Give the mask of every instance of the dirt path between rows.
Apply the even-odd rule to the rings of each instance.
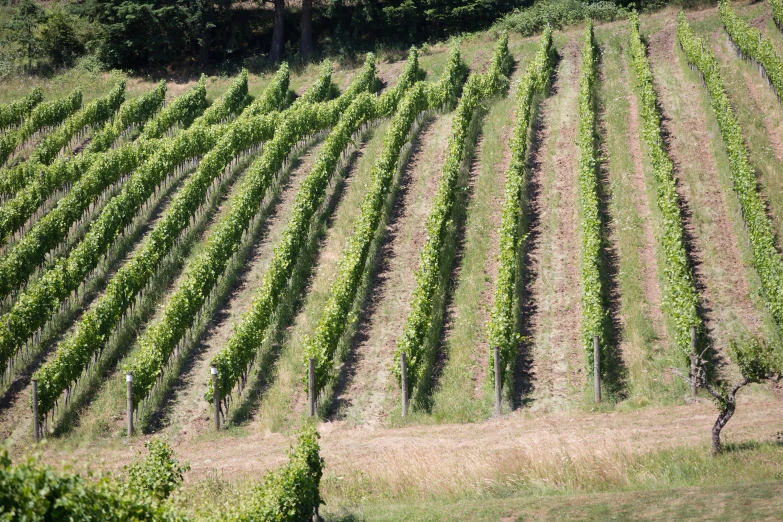
[[[578,115],[578,80],[581,55],[577,39],[573,38],[561,50],[561,60],[552,89],[552,95],[542,103],[543,124],[535,142],[532,158],[531,194],[532,222],[528,247],[529,264],[527,278],[529,287],[525,294],[523,324],[532,339],[531,353],[534,409],[561,406],[581,393],[584,386],[584,356],[580,338],[581,308],[580,246],[577,201],[578,152],[576,142]]]
[[[433,202],[446,154],[452,119],[452,115],[442,115],[426,127],[414,146],[412,158],[401,177],[401,187],[379,256],[381,264],[371,285],[370,296],[351,349],[352,357],[349,383],[336,398],[337,418],[347,418],[351,423],[376,425],[380,424],[390,408],[390,402],[393,386],[390,369],[397,339],[401,333],[410,307],[410,302],[415,285],[414,273],[419,263],[419,256],[426,238],[425,223]]]
[[[721,186],[719,168],[713,152],[713,143],[721,144],[721,138],[710,130],[704,110],[711,110],[703,99],[707,94],[698,91],[704,87],[685,78],[684,71],[686,65],[674,50],[676,29],[675,22],[671,21],[659,32],[650,36],[649,51],[657,90],[664,117],[663,127],[669,138],[669,151],[676,168],[679,195],[688,211],[685,215],[685,232],[691,237],[692,257],[695,263],[694,275],[701,294],[707,331],[716,351],[724,355],[729,338],[743,329],[758,335],[762,328],[760,316],[750,297],[750,286],[738,241],[730,215],[726,191]]]

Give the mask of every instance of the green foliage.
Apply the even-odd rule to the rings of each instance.
[[[83,239],[66,257],[59,259],[55,265],[17,296],[10,310],[0,318],[0,363],[5,364],[38,328],[42,327],[64,299],[74,292],[97,265],[121,232],[130,224],[141,206],[172,171],[189,159],[206,154],[228,130],[227,126],[206,125],[200,124],[169,138],[154,142],[143,140],[108,154],[101,154],[77,185],[83,187],[83,193],[74,192],[75,186],[56,208],[37,224],[40,234],[34,235],[32,229],[16,247],[10,254],[0,262],[0,273],[12,274],[16,282],[21,283],[36,265],[40,264],[48,251],[61,241],[68,228],[63,222],[51,217],[58,209],[75,220],[92,200],[94,196],[84,196],[109,179],[118,179],[121,173],[136,170],[123,185],[120,194],[108,202]],[[225,97],[215,104],[222,108],[212,113],[217,121],[239,110],[227,102],[244,104],[246,98],[234,96],[230,90]],[[3,290],[10,292],[14,286],[6,285]],[[12,272],[14,266],[22,275]]]
[[[235,522],[299,522],[310,520],[316,507],[321,503],[319,488],[323,472],[323,459],[319,456],[320,448],[318,442],[319,434],[311,424],[305,424],[301,430],[295,447],[289,454],[287,463],[282,468],[268,472],[264,478],[263,483],[254,488],[249,499],[238,506],[229,507],[228,513],[221,513],[217,519]]]
[[[521,8],[507,15],[494,24],[496,29],[519,33],[525,36],[529,36],[542,31],[548,26],[557,29],[576,24],[581,23],[587,18],[601,22],[608,22],[628,17],[629,13],[626,9],[610,1],[584,2],[577,0],[543,0],[536,2],[531,6]]]
[[[138,495],[149,495],[158,501],[164,501],[176,490],[183,481],[184,473],[190,470],[189,464],[180,465],[170,444],[167,440],[156,437],[144,443],[144,447],[148,449],[148,453],[141,461],[137,461],[125,467],[128,477],[128,482],[126,486],[129,491]]]
[[[360,90],[366,90],[374,84],[375,73],[374,56],[368,56],[361,81],[349,89],[350,97],[343,99],[347,94],[323,107],[308,119],[325,120],[322,128],[334,125],[311,172],[301,185],[288,223],[268,268],[264,275],[259,292],[254,296],[252,306],[235,327],[234,333],[223,350],[213,357],[212,365],[217,367],[221,394],[225,397],[244,376],[264,338],[266,330],[293,271],[297,257],[308,236],[313,217],[323,201],[327,187],[342,155],[361,125],[373,119],[391,115],[405,93],[420,76],[417,51],[410,52],[408,63],[396,86],[377,98],[365,92],[359,94]],[[268,153],[283,156],[294,142],[281,142],[279,151],[272,148],[291,131],[284,127],[265,150],[264,155]],[[309,123],[307,117],[300,122],[291,117],[290,123],[306,130]],[[213,391],[210,383],[206,398],[212,402]],[[276,171],[279,163],[275,161],[267,176]],[[257,163],[262,167],[268,160],[263,157]]]
[[[0,106],[0,129],[7,128],[20,125],[36,106],[42,102],[44,97],[41,87],[36,87],[21,100]]]
[[[766,343],[755,337],[739,341],[731,340],[729,349],[729,353],[734,362],[737,364],[744,379],[746,379],[750,382],[756,383],[783,374],[783,368],[779,355],[772,344]]]
[[[140,138],[149,139],[160,138],[171,128],[178,125],[183,127],[187,127],[207,108],[206,89],[206,79],[203,75],[197,84],[192,88],[182,95],[178,97],[161,111],[154,120],[150,121],[144,128]]]
[[[67,472],[58,472],[31,456],[21,464],[13,465],[6,449],[0,451],[0,519],[11,521],[61,521],[72,520],[87,521],[170,522],[183,519],[173,513],[167,505],[158,503],[151,497],[130,491],[109,477],[85,477]]]
[[[46,128],[56,126],[81,108],[82,102],[82,92],[78,89],[65,98],[53,101],[40,103],[35,107],[19,129],[0,136],[0,165],[4,163],[17,147],[23,143],[37,132],[44,132]],[[0,174],[0,188],[5,185],[5,179],[8,175],[6,168]]]
[[[773,19],[778,27],[783,27],[783,0],[767,0],[771,7]]]
[[[84,52],[84,45],[77,33],[78,19],[61,3],[52,3],[46,11],[44,21],[38,28],[38,37],[42,51],[48,58],[53,66],[72,66],[76,58]]]
[[[526,168],[528,160],[528,135],[533,113],[533,106],[536,96],[544,94],[551,79],[554,65],[554,51],[552,45],[552,30],[548,25],[544,31],[535,58],[530,64],[518,87],[514,133],[511,140],[511,160],[504,189],[505,197],[501,221],[499,266],[494,305],[490,320],[487,326],[487,336],[492,347],[496,346],[500,347],[501,369],[501,381],[512,358],[517,341],[515,333],[516,321],[515,311],[517,307],[516,288],[520,245],[525,241],[520,237],[519,222],[521,218],[526,184]],[[494,350],[490,350],[489,378],[494,382]]]
[[[69,144],[76,135],[90,126],[94,126],[111,118],[125,101],[125,84],[123,80],[107,95],[92,102],[63,122],[56,131],[47,134],[32,152],[29,161],[48,165],[54,160],[62,149]]]
[[[719,67],[709,47],[702,39],[695,36],[690,27],[684,14],[680,12],[678,16],[677,38],[689,63],[697,69],[703,76],[728,154],[734,190],[740,202],[742,213],[745,221],[753,255],[754,265],[760,277],[765,303],[778,328],[783,328],[783,261],[777,247],[773,226],[766,212],[766,206],[758,191],[756,173],[750,161],[749,154],[744,142],[742,129],[731,106],[722,81]]]
[[[174,348],[194,321],[196,314],[208,297],[240,243],[243,235],[256,212],[277,172],[293,146],[306,136],[332,125],[357,91],[357,84],[367,88],[374,73],[374,61],[371,70],[372,76],[361,74],[348,90],[351,94],[323,104],[299,103],[276,119],[279,123],[274,129],[274,137],[266,143],[262,154],[250,167],[230,205],[232,209],[216,226],[209,237],[205,252],[189,265],[183,276],[182,282],[164,310],[162,319],[148,328],[139,340],[140,348],[125,368],[134,374],[133,392],[136,403],[148,394]],[[219,153],[226,163],[234,155],[229,148]],[[328,93],[329,89],[324,87],[325,80],[317,83],[320,95]],[[238,134],[246,132],[247,126],[240,122],[235,128]],[[223,170],[224,163],[216,170],[215,175]],[[281,94],[287,89],[280,89]]]
[[[312,339],[307,340],[304,356],[306,365],[310,357],[315,359],[315,389],[318,394],[327,382],[337,345],[349,322],[349,314],[362,278],[372,242],[382,217],[383,207],[398,167],[400,152],[409,138],[410,131],[416,118],[422,111],[441,107],[455,100],[465,76],[466,67],[459,53],[459,47],[454,45],[443,76],[436,85],[427,85],[419,81],[406,93],[390,123],[383,145],[383,153],[372,168],[370,187],[362,203],[360,215],[354,227],[353,235],[348,241],[338,266],[338,274],[331,286],[328,300]]]
[[[682,360],[684,364],[689,364],[690,342],[690,327],[695,326],[699,331],[704,327],[698,313],[699,299],[685,245],[683,223],[674,175],[674,166],[667,152],[661,129],[661,116],[659,112],[652,74],[646,52],[646,47],[640,36],[638,15],[632,14],[630,25],[631,38],[630,43],[632,62],[636,75],[636,91],[640,101],[639,110],[642,121],[641,135],[649,151],[656,186],[657,204],[663,217],[662,223],[663,229],[659,240],[664,252],[664,274],[665,278],[663,308],[674,329],[674,340],[679,352],[685,356]]]
[[[132,256],[109,282],[103,294],[78,321],[70,334],[58,346],[54,355],[36,374],[39,384],[39,411],[42,416],[51,410],[60,394],[77,379],[87,367],[92,357],[99,353],[123,316],[155,273],[163,260],[203,203],[208,189],[232,159],[242,151],[270,138],[281,115],[265,114],[282,108],[286,102],[289,83],[288,67],[283,66],[263,94],[250,105],[229,127],[215,145],[202,159],[197,169],[178,192],[164,213]],[[242,103],[241,96],[234,96],[235,103]]]
[[[578,198],[581,209],[582,269],[583,290],[582,297],[582,333],[583,343],[587,356],[587,368],[592,372],[594,361],[594,336],[599,336],[600,346],[605,346],[608,339],[606,328],[608,309],[604,298],[605,290],[602,278],[602,252],[603,248],[602,225],[599,209],[599,189],[598,168],[599,160],[597,146],[595,100],[595,83],[597,79],[597,65],[598,59],[592,21],[588,20],[584,38],[579,88],[579,115],[578,142],[580,151],[578,181],[579,187]]]
[[[40,41],[37,34],[38,24],[45,19],[45,10],[32,0],[22,0],[15,10],[8,24],[8,29],[11,42],[17,46],[19,55],[27,62],[28,69],[31,68],[33,58],[40,52],[41,48]]]
[[[431,328],[434,302],[439,285],[441,257],[448,226],[457,194],[457,184],[466,149],[469,127],[482,99],[497,95],[508,85],[509,63],[508,37],[504,33],[496,44],[490,68],[483,75],[473,74],[469,76],[456,109],[444,167],[439,183],[432,210],[426,222],[427,237],[415,275],[416,287],[413,294],[411,308],[402,335],[397,341],[394,370],[399,378],[399,359],[402,352],[406,353],[408,364],[408,381],[411,389],[416,385],[426,365],[425,339]]]
[[[150,92],[145,94],[122,105],[117,116],[111,124],[107,125],[99,132],[94,135],[92,140],[87,148],[87,152],[103,152],[111,148],[118,137],[133,125],[142,125],[158,112],[164,104],[167,87],[165,80],[161,80],[157,87]]]
[[[779,97],[783,94],[783,63],[769,40],[763,37],[761,32],[741,18],[732,10],[727,0],[719,0],[719,7],[720,18],[731,40],[740,53],[761,65],[767,77],[774,87]]]

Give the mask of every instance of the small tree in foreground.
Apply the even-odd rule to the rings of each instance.
[[[718,416],[712,429],[712,453],[716,455],[722,452],[721,432],[733,415],[736,409],[736,396],[740,389],[750,384],[766,381],[779,382],[783,374],[781,362],[772,345],[768,344],[757,339],[753,338],[749,340],[730,342],[729,354],[738,365],[742,378],[733,384],[722,380],[711,382],[707,379],[706,360],[701,356],[691,355],[695,360],[695,370],[690,377],[685,377],[678,369],[672,368],[672,372],[698,387],[703,387],[711,394],[719,410]]]

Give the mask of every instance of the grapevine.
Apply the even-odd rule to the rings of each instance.
[[[6,129],[20,125],[36,106],[42,102],[44,97],[41,87],[37,87],[21,100],[0,106],[0,129]]]
[[[259,142],[269,138],[274,127],[274,117],[261,117],[266,112],[281,108],[286,101],[289,77],[287,66],[283,66],[261,97],[246,109],[216,146],[204,157],[195,173],[191,176],[134,255],[109,282],[105,293],[78,321],[71,335],[58,345],[55,356],[36,373],[39,383],[39,411],[41,415],[48,413],[61,393],[77,379],[95,354],[99,353],[116,326],[155,272],[203,201],[208,187],[237,153]],[[323,97],[330,80],[331,69],[316,82],[319,95]]]
[[[30,138],[37,132],[44,132],[46,128],[56,126],[82,107],[82,94],[80,90],[76,90],[66,98],[53,101],[40,103],[35,107],[19,129],[0,136],[0,165],[4,164],[16,148]],[[4,177],[0,173],[0,180]]]
[[[399,376],[399,359],[402,352],[406,353],[408,364],[408,383],[412,389],[421,377],[425,364],[424,342],[431,325],[435,297],[439,282],[441,256],[449,222],[457,195],[457,184],[466,148],[469,128],[475,112],[483,98],[500,94],[507,85],[512,61],[508,48],[508,37],[505,33],[497,43],[489,70],[484,75],[470,74],[455,112],[446,160],[435,197],[434,206],[426,222],[427,237],[415,275],[416,285],[413,295],[411,308],[402,335],[397,341],[394,371]]]
[[[638,15],[632,14],[630,23],[631,33],[630,46],[633,66],[636,73],[636,90],[640,100],[639,110],[642,121],[642,137],[648,149],[655,179],[658,207],[662,214],[663,231],[659,240],[664,252],[664,274],[666,282],[664,286],[664,310],[674,327],[674,340],[681,353],[686,354],[690,353],[690,330],[693,325],[699,330],[703,328],[698,312],[699,299],[685,245],[683,223],[674,175],[674,166],[667,153],[661,129],[661,116],[658,110],[657,99],[653,84],[653,78],[646,52],[646,47],[640,36]]]
[[[362,203],[360,215],[355,226],[353,235],[348,241],[338,266],[338,275],[330,287],[329,298],[312,339],[308,340],[305,349],[305,363],[310,358],[314,358],[316,375],[315,390],[318,394],[326,382],[338,342],[349,321],[349,313],[354,302],[374,236],[381,219],[383,206],[393,181],[402,148],[409,139],[410,130],[416,118],[422,111],[442,106],[455,99],[465,77],[466,67],[456,46],[452,52],[443,77],[437,84],[428,86],[420,82],[414,85],[402,101],[390,124],[388,132],[384,138],[383,151],[372,170],[369,190]]]
[[[154,114],[160,110],[163,105],[167,88],[166,81],[162,80],[154,90],[122,105],[116,119],[94,136],[90,144],[87,148],[87,152],[94,153],[103,152],[111,148],[117,138],[125,131],[134,125],[140,125],[152,118]]]
[[[87,182],[78,183],[101,155],[89,150],[77,158],[59,160],[48,167],[25,162],[11,170],[19,171],[6,180],[10,184],[5,187],[7,192],[16,192],[15,196],[0,208],[0,243],[5,242],[9,235],[21,227],[43,202],[55,192],[68,184],[75,184],[71,191],[81,191]],[[156,100],[162,98],[164,92],[162,83],[156,90],[128,103],[135,104],[138,99],[139,110],[130,109],[127,111],[137,116],[129,116],[126,120],[131,125],[136,118],[141,124],[144,113],[149,113],[156,104]],[[102,186],[106,187],[104,182],[88,192],[90,194],[97,194],[103,191]],[[123,155],[118,151],[109,151],[107,158],[111,155]],[[138,162],[144,158],[146,153],[140,150]],[[157,126],[157,119],[163,115],[159,114],[150,123]],[[65,218],[64,223],[72,223],[73,218]],[[97,136],[93,143],[97,143],[101,139]],[[23,188],[23,180],[30,180]],[[115,130],[106,133],[113,135],[117,127],[115,124]],[[108,178],[110,183],[117,178]],[[190,97],[189,93],[182,96]],[[134,162],[128,168],[133,168]],[[123,118],[121,109],[120,119]],[[143,150],[149,150],[146,146]],[[117,174],[122,175],[125,171]]]
[[[579,188],[579,199],[582,215],[582,275],[583,283],[582,306],[582,333],[583,343],[587,356],[587,369],[592,372],[594,362],[593,339],[598,335],[601,346],[605,346],[607,338],[605,330],[608,311],[604,298],[604,290],[601,272],[602,246],[602,225],[599,213],[598,180],[598,160],[596,146],[595,84],[597,76],[597,60],[592,21],[588,20],[582,54],[582,67],[580,76],[578,141],[580,152],[578,180]]]
[[[339,120],[329,135],[312,171],[303,182],[297,196],[290,219],[262,281],[260,290],[254,297],[252,306],[237,325],[225,348],[212,359],[212,364],[218,368],[219,386],[225,395],[242,381],[264,337],[272,313],[276,308],[293,270],[296,259],[307,237],[312,218],[325,197],[327,187],[341,154],[350,142],[353,134],[367,121],[390,114],[408,90],[421,75],[416,51],[412,49],[407,65],[396,86],[376,99],[366,93],[356,96],[350,106],[331,117],[332,122]],[[210,384],[206,398],[212,401],[212,389]]]
[[[145,125],[140,138],[147,139],[161,138],[169,130],[176,126],[189,127],[197,117],[204,112],[208,105],[206,95],[206,78],[202,75],[198,83],[185,93],[177,98],[170,104],[163,108],[156,118]]]
[[[528,134],[532,116],[534,100],[537,95],[543,94],[549,83],[553,71],[554,59],[552,44],[552,30],[548,25],[542,35],[536,55],[519,84],[517,95],[515,130],[511,140],[511,160],[504,189],[505,197],[501,221],[499,267],[494,306],[487,329],[487,336],[492,346],[498,346],[500,350],[501,382],[512,356],[515,343],[516,276],[518,269],[518,255],[520,244],[525,240],[520,238],[519,223],[522,215],[525,186],[525,175],[528,158]],[[494,383],[494,349],[490,352],[489,369],[490,378]]]
[[[776,25],[779,29],[783,29],[783,0],[768,0],[771,7],[773,19]]]
[[[778,328],[783,329],[783,261],[776,245],[776,240],[773,226],[766,212],[766,206],[758,191],[756,173],[750,161],[749,153],[742,138],[743,132],[727,96],[716,60],[703,40],[694,35],[683,12],[679,12],[677,34],[679,44],[684,52],[689,64],[697,69],[704,79],[729,158],[733,187],[739,199],[751,246],[754,263],[762,284],[763,296],[767,307]]]
[[[47,165],[55,159],[63,147],[67,146],[76,135],[87,127],[97,125],[111,118],[124,102],[125,92],[125,83],[123,80],[106,96],[93,101],[64,121],[55,132],[47,134],[32,152],[29,161]]]
[[[149,158],[151,168],[165,168],[142,175],[156,180],[154,184],[146,186],[149,195],[169,171],[187,159],[204,153],[215,144],[216,133],[206,131],[209,125],[197,125],[198,119],[192,128],[172,139],[158,143],[142,140],[100,157],[85,175],[45,218],[38,222],[11,251],[0,260],[0,297],[4,297],[24,283],[35,268],[42,263],[47,253],[60,244],[71,225],[106,188]],[[212,120],[216,120],[219,115],[225,116],[237,110],[236,103],[244,103],[245,96],[237,97],[234,93],[246,90],[246,76],[236,81],[221,100],[213,106]],[[130,186],[123,187],[123,196],[138,188],[133,186],[133,180],[140,176],[138,172],[129,181]],[[131,219],[137,206],[123,216],[122,221]],[[138,206],[146,200],[147,196],[138,201]],[[107,241],[103,246],[107,248],[113,241]],[[220,131],[221,135],[227,130],[224,126]],[[190,150],[193,154],[181,156]],[[156,160],[163,163],[156,166]]]
[[[743,56],[748,57],[759,65],[761,71],[773,86],[779,98],[783,93],[783,63],[769,40],[763,37],[761,32],[741,18],[732,10],[727,0],[719,0],[719,7],[720,18],[735,49]]]
[[[127,163],[138,162],[138,155],[132,152],[146,151],[150,156],[123,185],[121,193],[109,201],[84,238],[67,257],[61,259],[37,281],[28,287],[15,299],[11,309],[0,320],[0,364],[4,365],[10,360],[37,329],[43,326],[62,301],[78,288],[125,227],[131,223],[139,208],[172,171],[187,160],[207,153],[229,129],[226,125],[195,125],[189,129],[154,145],[143,139],[137,148],[125,147],[116,152],[127,152],[127,156],[120,156],[127,162],[108,166],[106,170],[110,174],[122,169]],[[239,109],[231,104],[244,104],[247,97],[235,97],[232,93],[243,88],[240,80],[235,82],[223,98],[214,105],[219,108],[212,115],[226,117]],[[107,165],[105,158],[101,157],[93,168]],[[19,269],[30,269],[20,265]]]

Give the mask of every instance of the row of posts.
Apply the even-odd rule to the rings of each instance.
[[[494,347],[494,394],[496,414],[500,415],[502,407],[502,386],[500,352],[499,347]],[[593,342],[594,366],[594,398],[596,403],[600,403],[602,399],[601,388],[601,357],[599,337],[594,335]],[[401,393],[402,404],[401,412],[403,417],[407,417],[409,400],[408,395],[407,360],[406,353],[402,352],[400,357]],[[211,366],[211,376],[213,392],[214,418],[214,429],[219,431],[221,422],[220,397],[217,368]],[[310,417],[315,417],[315,361],[311,357],[308,361],[308,412]],[[132,436],[134,432],[133,404],[132,389],[133,377],[132,373],[126,373],[127,395],[127,428],[128,436]],[[34,437],[37,442],[42,435],[38,413],[38,380],[32,379]],[[695,327],[691,327],[691,353],[695,355],[697,338]],[[696,396],[695,379],[691,378],[691,395]],[[695,375],[695,357],[691,357],[691,376]]]

